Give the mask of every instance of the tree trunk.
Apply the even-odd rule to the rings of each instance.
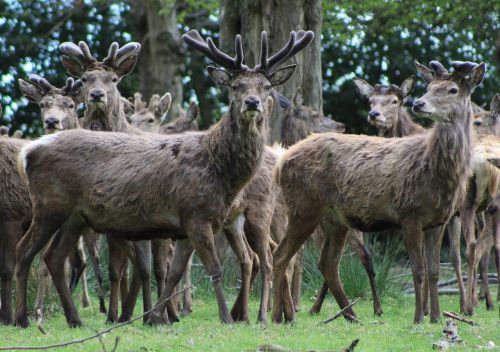
[[[166,92],[170,92],[173,99],[168,118],[178,115],[178,104],[182,103],[183,92],[182,83],[182,75],[184,71],[184,50],[180,33],[177,28],[177,4],[167,7],[157,0],[135,0],[133,4],[136,19],[135,24],[135,33],[142,45],[142,49],[138,63],[140,78],[140,89],[144,99],[149,99],[153,93],[162,95]]]
[[[294,97],[299,87],[303,90],[304,104],[322,112],[322,86],[320,41],[322,17],[321,0],[259,0],[220,0],[220,46],[225,51],[234,54],[234,35],[241,33],[245,52],[245,63],[252,67],[257,60],[260,50],[260,35],[262,30],[267,30],[269,38],[269,51],[271,55],[283,46],[289,38],[290,31],[302,29],[314,31],[316,37],[307,49],[290,59],[287,64],[297,63],[296,72],[286,84],[277,88],[278,91],[290,99]],[[281,129],[285,111],[276,105],[271,117],[268,143],[273,143],[281,140]]]

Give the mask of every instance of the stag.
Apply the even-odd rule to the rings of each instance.
[[[0,170],[2,182],[1,191],[2,199],[0,213],[0,233],[3,245],[0,254],[0,274],[2,281],[2,305],[0,311],[0,322],[7,324],[11,322],[11,282],[16,264],[15,247],[24,232],[27,228],[31,219],[32,208],[26,183],[20,176],[15,167],[18,151],[29,142],[12,138],[8,140],[3,140],[0,153]],[[61,126],[69,128],[77,125],[77,118],[74,110],[76,96],[81,86],[70,77],[63,88],[56,88],[43,78],[37,75],[30,75],[30,83],[20,80],[21,91],[26,94],[29,99],[38,102],[42,107],[42,121],[46,121],[48,117],[55,115],[62,121]],[[43,294],[48,278],[44,276],[45,271],[42,263],[40,269],[40,279],[36,303],[37,311],[42,312]],[[72,255],[74,267],[80,275],[84,266],[82,252]],[[85,303],[89,293],[83,297]]]
[[[185,267],[194,247],[200,257],[214,286],[221,321],[227,323],[233,322],[227,308],[222,285],[222,272],[213,241],[213,231],[220,227],[236,196],[252,177],[261,160],[265,142],[264,137],[265,121],[272,107],[271,89],[289,79],[295,69],[294,64],[278,69],[278,65],[304,48],[313,38],[313,32],[292,32],[288,44],[273,56],[267,58],[267,34],[263,31],[261,62],[252,69],[243,64],[243,53],[240,36],[236,37],[237,57],[231,58],[217,49],[210,38],[205,42],[195,30],[182,37],[188,43],[228,70],[208,66],[208,73],[216,83],[231,87],[232,95],[229,111],[210,131],[185,133],[177,135],[137,135],[114,132],[88,132],[84,130],[67,131],[44,137],[24,148],[20,155],[21,167],[28,181],[33,201],[33,222],[16,249],[21,264],[16,273],[19,288],[16,321],[21,327],[28,324],[25,307],[27,272],[34,256],[51,237],[54,232],[59,229],[48,249],[49,256],[48,266],[61,298],[68,322],[72,326],[80,325],[81,321],[67,289],[62,281],[61,258],[76,242],[76,234],[88,225],[98,232],[129,240],[143,240],[167,236],[190,241],[177,241],[173,260]],[[168,276],[167,284],[149,320],[153,324],[168,322],[165,300],[170,296],[180,278],[172,269]],[[74,59],[72,64],[87,81],[95,71],[85,72]],[[51,167],[43,167],[47,160],[51,159]],[[111,78],[118,75],[110,70]]]
[[[458,209],[464,197],[466,182],[472,171],[471,125],[472,113],[470,96],[476,86],[480,84],[484,75],[485,65],[468,63],[454,62],[455,71],[451,74],[437,61],[431,61],[432,70],[417,63],[417,69],[421,72],[429,86],[426,94],[414,102],[413,109],[417,114],[434,119],[436,123],[435,127],[427,133],[396,139],[327,133],[314,135],[290,148],[281,159],[275,171],[275,176],[281,187],[289,209],[289,222],[286,236],[274,252],[274,294],[273,321],[294,320],[294,311],[285,271],[289,261],[313,230],[321,221],[326,237],[319,263],[320,269],[337,301],[343,309],[349,304],[341,284],[338,271],[341,256],[349,227],[363,231],[376,231],[400,228],[410,259],[415,288],[416,301],[414,323],[423,321],[422,290],[424,271],[422,252],[422,229],[435,229],[425,234],[425,244],[431,303],[430,317],[433,322],[439,320],[439,305],[437,291],[437,282],[439,274],[439,253],[443,227]],[[348,308],[347,313],[354,316],[353,310]]]

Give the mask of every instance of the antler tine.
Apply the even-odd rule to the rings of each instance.
[[[113,63],[115,65],[113,66],[118,66],[125,60],[131,56],[136,54],[140,51],[141,47],[140,43],[134,42],[130,42],[118,49],[116,53],[116,57]]]
[[[182,36],[185,43],[191,47],[203,53],[204,55],[215,63],[221,66],[230,70],[240,70],[247,67],[246,66],[236,67],[235,63],[237,58],[232,58],[218,49],[213,42],[211,38],[207,38],[206,42],[196,30],[191,30]],[[238,51],[237,54],[238,57]]]
[[[155,112],[159,104],[160,96],[157,94],[155,94],[151,96],[150,101],[148,106],[148,110],[153,113]]]
[[[86,60],[84,55],[80,47],[75,44],[71,42],[65,42],[61,44],[60,43],[59,49],[63,54],[76,60],[80,65],[84,66]]]
[[[85,42],[81,41],[77,44],[80,49],[84,57],[84,60],[88,63],[92,63],[97,61],[98,60],[94,57],[92,55],[88,46]]]
[[[434,60],[429,63],[429,64],[433,71],[435,72],[438,77],[441,77],[447,74],[448,74],[448,72],[445,68],[439,61]]]
[[[72,90],[74,86],[74,80],[72,77],[68,77],[65,84],[61,89],[62,90],[64,94],[69,94]]]
[[[466,75],[470,73],[478,64],[473,62],[465,61],[466,62],[460,61],[452,61],[452,66],[454,69],[453,73],[456,74]]]
[[[57,89],[44,78],[40,76],[35,74],[31,74],[29,77],[30,82],[31,82],[40,88],[45,94],[56,89]]]
[[[267,33],[266,31],[262,31],[261,36],[261,42],[260,63],[260,68],[265,72],[269,71],[268,70],[268,40]]]
[[[117,53],[119,46],[117,42],[113,42],[110,46],[108,53],[108,55],[103,59],[103,63],[108,66],[112,66],[117,57]]]
[[[234,61],[235,66],[241,68],[242,68],[244,58],[244,54],[243,50],[242,43],[241,35],[237,34],[235,38],[235,49],[236,55]]]
[[[291,47],[290,51],[284,51],[280,56],[278,55],[281,51],[274,55],[268,60],[268,64],[269,68],[278,65],[294,55],[305,48],[314,38],[314,32],[310,31],[305,31],[300,30],[296,35],[296,39]]]

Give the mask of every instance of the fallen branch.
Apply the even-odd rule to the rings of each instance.
[[[333,316],[319,323],[322,324],[326,324],[334,320],[343,315],[345,311],[355,305],[360,299],[361,298],[358,298],[344,308],[343,308]],[[353,316],[349,314],[348,318],[353,319],[351,318],[355,318]],[[355,320],[359,322],[358,318],[357,320],[356,318]]]
[[[103,335],[109,332],[129,324],[142,318],[156,309],[154,307],[150,310],[145,312],[141,315],[135,318],[125,322],[116,325],[101,331],[91,336],[58,344],[49,345],[43,346],[16,346],[0,347],[0,351],[9,350],[44,350],[56,348],[64,347],[75,344],[83,343],[90,340],[99,338]],[[193,285],[191,285],[180,290],[173,294],[157,305],[162,305],[187,290],[193,287]],[[198,284],[203,277],[202,275],[194,284]],[[115,350],[119,340],[115,340]]]
[[[444,317],[446,317],[460,321],[468,324],[472,326],[476,326],[479,325],[475,322],[469,319],[467,319],[453,312],[450,312],[444,311],[443,314]]]

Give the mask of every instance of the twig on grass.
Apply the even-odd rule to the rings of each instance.
[[[36,311],[37,322],[37,326],[39,330],[42,334],[47,335],[47,333],[44,328],[43,325],[42,311],[41,308],[38,308]]]
[[[453,312],[449,312],[445,311],[443,312],[443,316],[457,320],[468,324],[472,326],[476,326],[479,325],[475,322],[469,319],[467,319]]]
[[[64,347],[75,344],[82,343],[94,339],[99,338],[103,335],[109,332],[143,318],[145,316],[155,310],[155,307],[150,310],[145,312],[141,315],[135,318],[125,322],[116,325],[101,331],[91,336],[79,339],[73,340],[63,343],[56,344],[43,346],[14,346],[0,347],[0,351],[11,350],[44,350],[56,348]],[[157,305],[162,305],[169,301],[180,294],[189,289],[193,287],[194,285],[191,285],[180,290],[173,294]],[[200,282],[203,277],[202,275],[195,283],[195,285]],[[113,350],[115,350],[119,340],[115,340],[115,346]]]
[[[355,305],[360,299],[361,298],[358,298],[344,308],[343,308],[333,316],[319,323],[321,324],[325,324],[329,323],[334,320],[343,315],[347,315],[348,318],[354,320],[358,322],[360,322],[358,319],[351,315],[344,314],[345,311]]]

